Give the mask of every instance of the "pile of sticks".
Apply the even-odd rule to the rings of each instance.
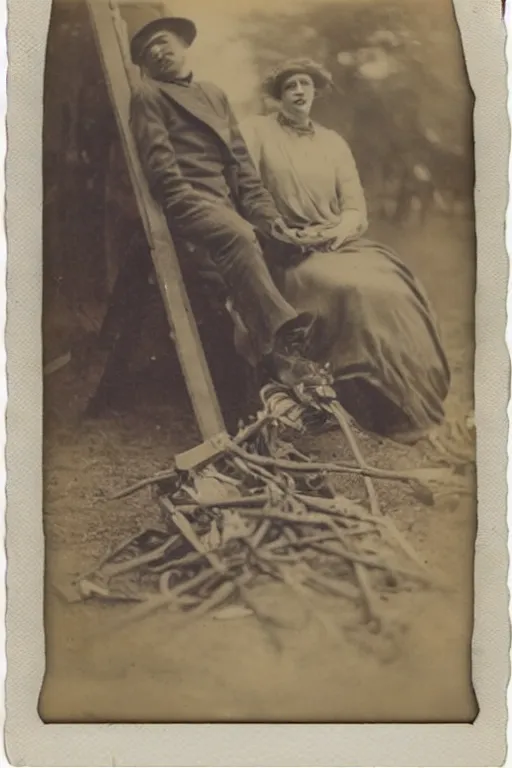
[[[118,499],[150,486],[162,512],[163,528],[147,532],[126,544],[80,581],[81,597],[128,598],[141,603],[123,620],[124,625],[163,608],[172,609],[179,625],[209,612],[218,617],[254,616],[269,633],[288,624],[282,617],[263,608],[256,587],[269,581],[281,583],[302,605],[306,619],[317,612],[319,592],[334,597],[358,612],[360,625],[373,635],[396,636],[397,624],[387,615],[388,594],[405,590],[440,587],[426,569],[425,564],[390,518],[381,513],[374,479],[406,483],[423,503],[433,503],[433,492],[416,471],[397,472],[369,467],[362,457],[350,421],[328,387],[309,396],[296,396],[274,384],[261,390],[262,411],[233,438],[225,434],[175,458],[172,467],[115,495]],[[292,433],[304,432],[311,417],[320,414],[337,422],[355,458],[352,463],[323,463],[311,461],[286,438]],[[359,475],[366,488],[367,503],[352,501],[335,490],[333,476]],[[137,574],[136,582],[127,583],[126,578]]]

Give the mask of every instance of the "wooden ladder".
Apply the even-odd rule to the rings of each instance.
[[[150,193],[139,159],[129,123],[129,112],[132,89],[136,82],[138,71],[131,61],[127,31],[117,0],[87,0],[88,7],[112,106],[118,127],[129,173],[138,208],[149,246],[167,317],[199,428],[204,440],[226,431],[220,407],[183,280],[175,247],[163,212]]]

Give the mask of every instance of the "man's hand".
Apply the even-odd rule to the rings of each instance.
[[[289,228],[281,217],[272,222],[267,234],[282,242],[295,245],[300,248],[307,249],[318,247],[323,249],[326,247],[332,251],[339,249],[347,242],[357,237],[352,227],[348,227],[346,222],[330,227],[314,226],[303,228]]]
[[[322,245],[326,243],[332,238],[332,234],[324,234],[324,228],[316,226],[301,228],[291,228],[287,226],[283,219],[274,220],[271,231],[271,235],[277,239],[284,242],[293,244],[303,248],[309,248]]]
[[[301,244],[297,236],[297,230],[288,227],[283,219],[281,217],[274,220],[271,225],[269,234],[277,240],[291,244]]]

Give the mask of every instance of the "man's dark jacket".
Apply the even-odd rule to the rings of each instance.
[[[163,208],[172,231],[184,238],[205,234],[205,224],[219,206],[235,208],[241,216],[257,228],[267,231],[278,215],[273,200],[262,184],[253,164],[226,96],[221,89],[210,83],[169,83],[143,78],[140,86],[133,96],[131,104],[131,126],[151,192]]]

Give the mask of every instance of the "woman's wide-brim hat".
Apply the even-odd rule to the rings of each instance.
[[[162,16],[156,13],[153,13],[154,18],[147,22],[147,14],[143,24],[138,23],[135,19],[127,20],[130,38],[130,51],[132,59],[135,64],[139,64],[145,49],[150,38],[156,33],[163,30],[171,32],[181,39],[188,48],[193,43],[197,34],[196,26],[192,20],[183,17],[167,16]]]
[[[266,77],[263,83],[263,89],[266,94],[277,100],[281,99],[283,85],[289,77],[299,74],[306,74],[310,76],[318,93],[324,91],[333,86],[333,80],[331,75],[322,65],[308,58],[301,59],[290,59],[280,64]]]

